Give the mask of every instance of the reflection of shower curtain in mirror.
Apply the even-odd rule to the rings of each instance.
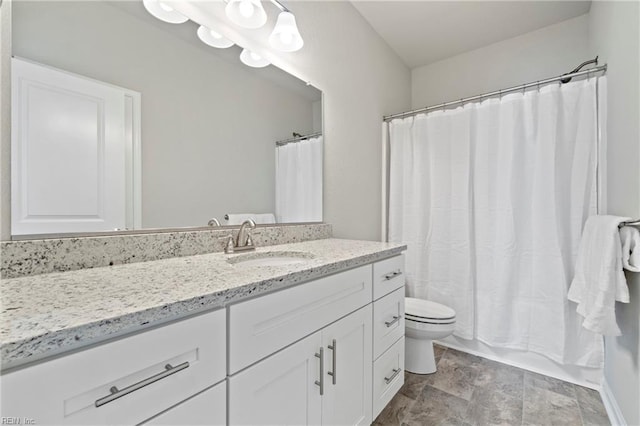
[[[278,223],[295,222],[315,222],[322,221],[322,181],[323,137],[318,137],[300,141],[276,147],[276,217]]]
[[[457,318],[455,336],[467,339],[475,339],[492,346],[540,353],[559,363],[599,367],[602,361],[602,337],[581,328],[574,303],[567,301],[567,292],[573,273],[582,227],[587,217],[596,213],[596,171],[598,119],[604,117],[605,77],[560,85],[554,84],[522,94],[516,93],[457,108],[392,121],[389,126],[390,142],[389,240],[407,242],[407,287],[409,295],[445,304],[456,310]]]

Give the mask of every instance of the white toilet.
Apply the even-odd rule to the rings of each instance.
[[[447,337],[453,333],[456,319],[454,310],[441,304],[421,299],[406,297],[405,302],[405,371],[417,374],[428,374],[436,372],[436,366],[433,348],[433,340]]]

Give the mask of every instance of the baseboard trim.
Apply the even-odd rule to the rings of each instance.
[[[603,403],[612,426],[627,426],[627,422],[625,420],[621,410],[606,380],[607,379],[603,380],[602,388],[600,392]]]
[[[524,363],[511,360],[506,358],[480,351],[475,350],[464,346],[438,340],[439,341],[434,341],[439,345],[481,357],[525,370],[551,377],[581,386],[599,391],[601,391],[601,387],[597,384],[583,380],[579,380],[569,375],[563,375],[550,371],[533,367]]]

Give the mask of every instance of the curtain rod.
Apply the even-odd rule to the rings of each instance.
[[[287,139],[278,141],[276,142],[276,146],[283,146],[287,144],[292,143],[298,142],[312,138],[321,136],[323,132],[317,132],[309,134],[297,136],[292,138]]]
[[[582,71],[569,73],[559,76],[515,86],[509,88],[457,100],[404,112],[388,115],[383,117],[383,121],[390,121],[396,118],[402,118],[433,110],[443,109],[449,106],[467,103],[473,101],[517,91],[524,90],[528,88],[538,86],[552,82],[559,81],[592,73],[601,72],[599,71],[606,72],[607,68],[607,64]]]

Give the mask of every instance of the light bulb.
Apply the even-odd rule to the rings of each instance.
[[[280,35],[280,39],[284,45],[289,45],[292,43],[293,39],[293,35],[289,32],[282,32]]]
[[[204,26],[200,26],[197,31],[197,35],[201,41],[210,46],[218,48],[226,48],[230,47],[234,45],[234,43],[219,33],[209,28]]]
[[[188,18],[167,4],[161,1],[155,0],[143,0],[143,4],[145,8],[150,14],[159,19],[165,22],[175,24],[179,24],[188,21]]]
[[[162,8],[164,11],[169,12],[173,12],[174,10],[173,8],[163,2],[158,2],[161,9]]]
[[[253,15],[254,11],[254,7],[252,3],[249,1],[245,0],[241,0],[240,4],[239,5],[239,11],[241,15],[245,18],[249,18]]]
[[[225,10],[227,17],[235,24],[245,28],[253,29],[262,27],[267,22],[267,15],[262,5],[261,0],[225,0],[227,3]]]
[[[283,11],[278,16],[276,24],[269,38],[270,45],[276,49],[285,52],[293,52],[301,49],[304,43],[297,27],[295,17],[291,12]]]
[[[240,56],[240,59],[245,65],[256,68],[261,68],[269,65],[271,63],[259,55],[246,49],[243,49]]]

